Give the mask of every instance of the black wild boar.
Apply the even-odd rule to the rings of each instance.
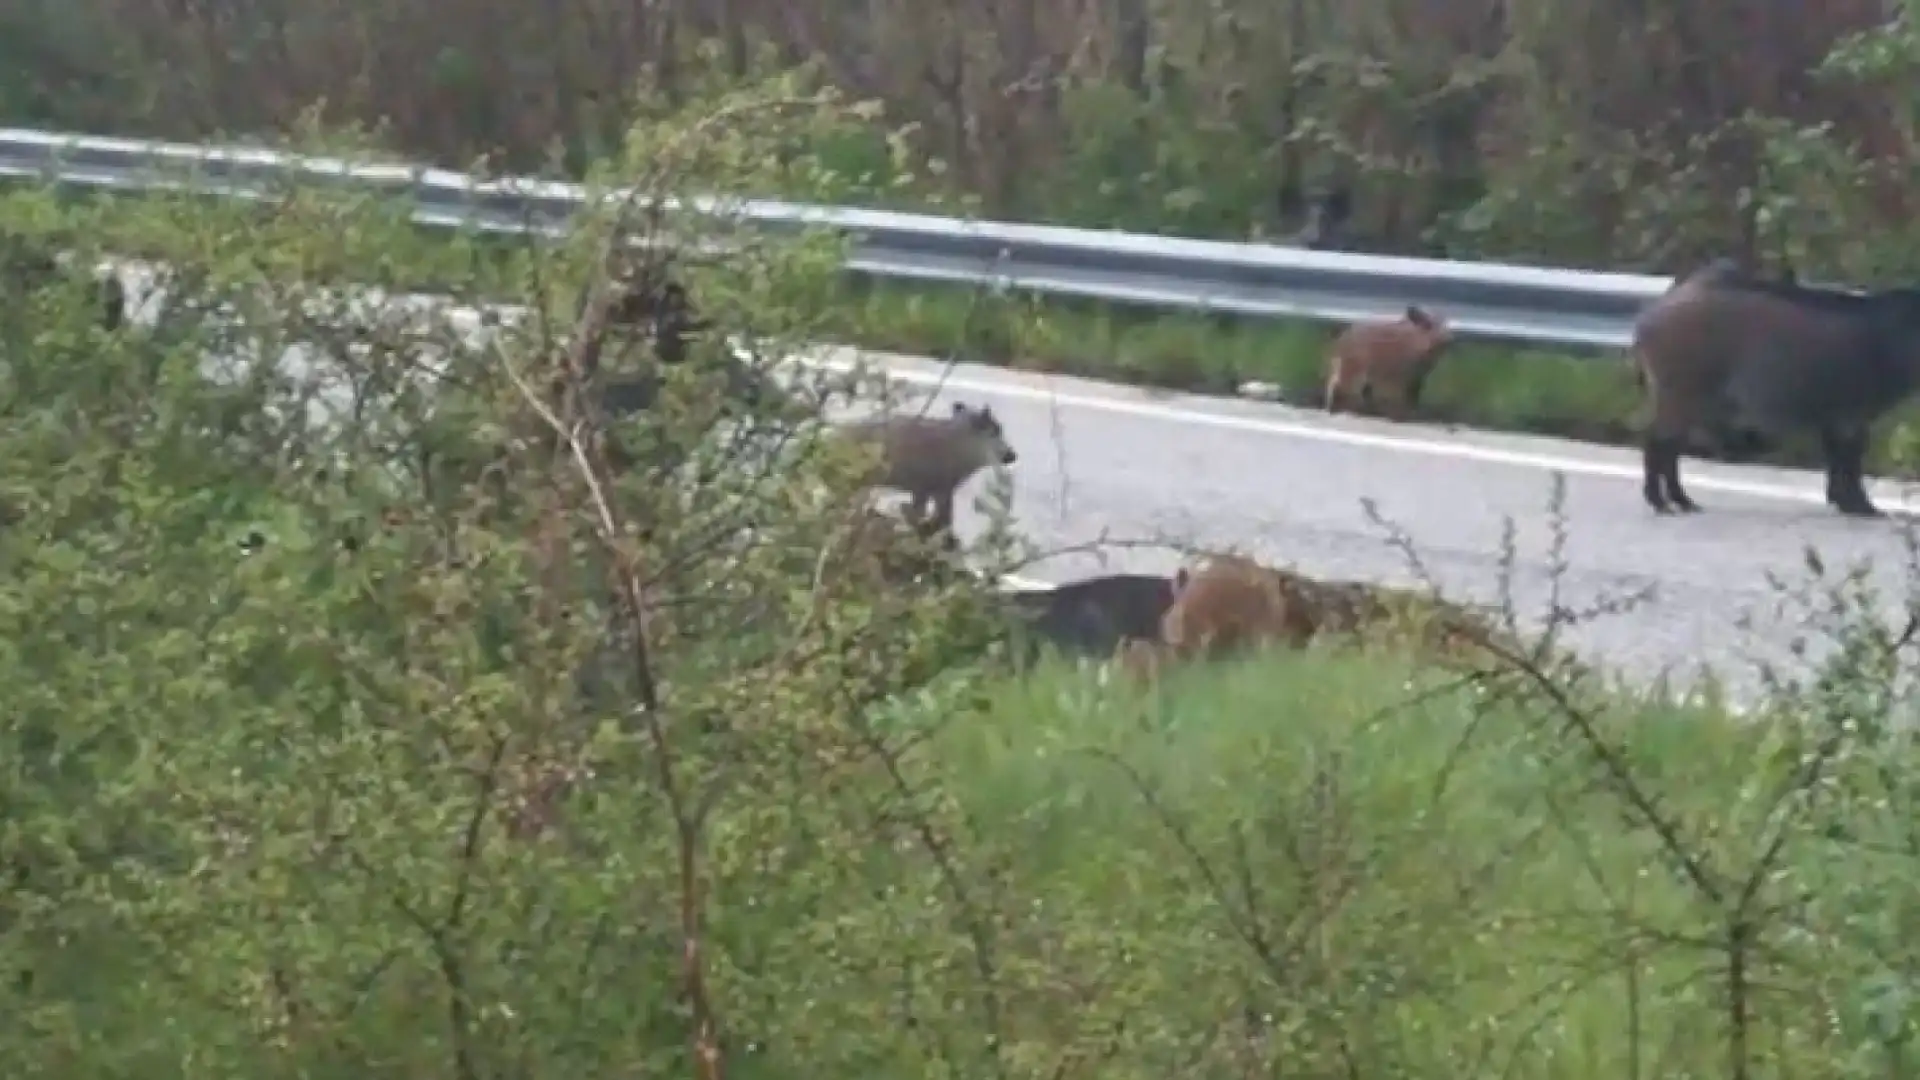
[[[1025,659],[1034,659],[1042,642],[1050,643],[1063,652],[1101,658],[1111,656],[1125,641],[1159,641],[1161,619],[1174,600],[1174,581],[1166,575],[1112,574],[1075,581],[1048,590],[1013,593],[1007,599],[1032,645]]]
[[[740,359],[729,357],[722,362],[723,387],[722,410],[725,415],[739,415],[742,406],[751,413],[764,413],[771,417],[785,418],[796,407],[771,375]],[[664,376],[658,372],[650,371],[624,372],[606,377],[600,392],[600,404],[614,419],[630,416],[652,409],[663,386]]]
[[[1920,382],[1920,289],[1851,292],[1766,281],[1718,259],[1683,279],[1641,313],[1635,324],[1631,358],[1650,405],[1643,446],[1644,498],[1657,512],[1698,509],[1680,485],[1678,463],[1688,434],[1704,428],[1756,437],[1804,429],[1818,434],[1826,463],[1828,503],[1843,514],[1867,516],[1879,513],[1865,493],[1863,471],[1872,422],[1904,399]]]

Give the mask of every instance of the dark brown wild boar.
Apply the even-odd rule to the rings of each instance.
[[[1405,419],[1418,405],[1426,380],[1453,339],[1446,319],[1410,305],[1399,319],[1356,323],[1346,329],[1331,343],[1324,406],[1329,413],[1339,411],[1355,395],[1393,419]]]
[[[920,526],[930,503],[934,514],[929,528],[943,535],[950,547],[957,544],[952,532],[954,492],[975,473],[986,467],[1012,464],[1018,459],[989,405],[975,409],[956,401],[949,416],[896,415],[851,423],[842,428],[843,437],[878,448],[881,458],[871,482],[878,487],[904,492],[912,498],[908,516]]]
[[[1635,323],[1631,357],[1650,406],[1643,444],[1643,497],[1659,513],[1699,509],[1680,484],[1678,464],[1688,436],[1703,429],[1767,436],[1805,429],[1819,435],[1826,464],[1826,500],[1842,514],[1869,516],[1879,514],[1865,492],[1863,472],[1872,423],[1920,385],[1920,288],[1859,293],[1766,281],[1742,272],[1721,259],[1682,279],[1643,311]]]
[[[1377,643],[1418,652],[1430,659],[1436,654],[1456,653],[1480,640],[1496,640],[1500,633],[1490,614],[1414,591],[1356,581],[1320,580],[1292,571],[1263,566],[1242,556],[1216,559],[1197,571],[1182,570],[1174,579],[1175,596],[1162,621],[1162,644],[1151,654],[1137,650],[1131,665],[1143,671],[1149,658],[1156,672],[1168,661],[1219,657],[1270,644],[1300,647],[1318,640],[1354,646]]]

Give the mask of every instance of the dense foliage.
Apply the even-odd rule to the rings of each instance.
[[[809,880],[823,853],[872,851],[916,862],[925,888],[946,889],[945,812],[898,774],[901,733],[875,728],[874,706],[912,692],[930,714],[965,716],[975,675],[936,676],[984,645],[973,580],[880,596],[841,583],[859,567],[832,555],[849,523],[849,458],[823,449],[814,423],[721,410],[720,338],[704,339],[644,416],[613,421],[595,403],[606,380],[656,363],[645,340],[609,330],[613,267],[640,277],[674,256],[718,323],[773,356],[809,336],[802,296],[836,259],[820,242],[748,247],[721,264],[692,265],[673,235],[730,236],[724,217],[663,224],[629,204],[559,246],[476,260],[470,244],[420,243],[397,214],[310,192],[262,207],[180,201],[68,208],[32,192],[6,200],[10,244],[65,247],[83,265],[104,251],[141,250],[166,267],[138,328],[105,332],[83,280],[17,279],[3,328],[7,531],[0,538],[0,663],[11,686],[3,826],[9,1061],[95,1074],[304,1075],[332,1069],[416,1076],[669,1074],[693,1061],[804,1056],[818,1026],[849,1027],[873,1004],[859,971],[885,961],[901,932],[940,952],[971,948],[965,921],[929,923],[917,891],[855,929],[819,898],[857,863]],[[771,152],[781,135],[842,118],[831,104],[766,91],[710,102],[684,123],[641,129],[611,169],[656,194],[681,192],[723,167],[800,185],[814,163]],[[340,286],[429,275],[447,286],[455,307],[376,306]],[[767,999],[768,976],[788,968],[852,979],[846,990]],[[525,306],[490,335],[477,333],[470,305],[508,292]],[[831,390],[800,380],[797,402]]]
[[[654,0],[648,3],[397,2],[380,5],[280,0],[225,6],[24,0],[0,13],[0,115],[19,122],[194,138],[273,135],[317,107],[331,124],[381,125],[392,147],[460,166],[483,154],[518,171],[558,162],[572,170],[616,142],[643,78],[671,96],[696,95],[707,72],[811,60],[843,91],[884,103],[922,160],[939,159],[942,191],[978,197],[991,214],[1228,236],[1291,234],[1316,192],[1353,192],[1352,242],[1389,248],[1668,268],[1729,251],[1773,265],[1789,256],[1801,273],[1855,279],[1910,272],[1917,46],[1910,5],[1851,0],[1807,6],[1752,0],[1610,4],[1587,0],[1534,10],[1500,0],[1216,0],[1180,4],[1139,0],[878,0],[854,10],[820,0]],[[878,130],[823,146],[847,173],[886,165],[884,137]]]

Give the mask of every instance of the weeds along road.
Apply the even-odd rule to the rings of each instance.
[[[1449,595],[1492,603],[1501,596],[1503,518],[1513,520],[1512,594],[1523,617],[1538,622],[1552,601],[1554,528],[1551,507],[1554,473],[1565,476],[1562,603],[1575,608],[1652,589],[1644,604],[1581,627],[1567,639],[1580,651],[1641,679],[1711,667],[1737,691],[1757,688],[1755,662],[1786,660],[1791,642],[1811,626],[1806,607],[1768,581],[1771,573],[1791,586],[1810,582],[1805,551],[1811,545],[1832,575],[1865,565],[1889,613],[1900,609],[1907,593],[1912,504],[1891,484],[1872,486],[1887,520],[1847,520],[1826,507],[1819,473],[1691,461],[1682,465],[1704,512],[1660,519],[1642,501],[1637,450],[1361,419],[1247,401],[1155,393],[1087,380],[866,353],[907,389],[939,389],[932,408],[946,410],[950,400],[991,403],[1021,457],[1015,466],[1014,513],[1020,529],[1045,550],[1098,540],[1167,537],[1206,546],[1232,546],[1315,575],[1400,583],[1416,582],[1403,549],[1364,510],[1363,499],[1406,535],[1429,573]],[[1182,558],[1176,551],[1120,549],[1108,555],[1107,569],[1170,571]],[[1058,581],[1103,571],[1097,557],[1070,554],[1035,565],[1025,576]],[[971,535],[983,525],[972,498],[986,483],[976,479],[961,497],[960,528]],[[822,351],[821,362],[850,365],[851,353]]]
[[[992,404],[1021,457],[1013,469],[1015,527],[1044,552],[1109,539],[1234,548],[1310,574],[1404,584],[1417,581],[1405,551],[1364,509],[1366,499],[1408,538],[1429,575],[1452,597],[1498,603],[1504,578],[1522,618],[1538,624],[1555,598],[1572,609],[1648,591],[1649,599],[1576,628],[1566,640],[1579,651],[1638,680],[1711,669],[1739,692],[1756,688],[1756,663],[1786,661],[1790,644],[1816,624],[1769,577],[1805,584],[1809,546],[1833,573],[1864,566],[1890,617],[1907,596],[1911,516],[1920,503],[1886,482],[1870,486],[1887,520],[1846,520],[1825,506],[1817,472],[1686,461],[1686,481],[1705,511],[1695,516],[1656,517],[1641,499],[1638,452],[1571,442],[1342,417],[1259,402],[1166,394],[1088,380],[864,352],[918,401],[944,412],[953,400]],[[1121,547],[1049,558],[1022,570],[1022,578],[1054,583],[1114,570],[1172,571],[1184,557],[1174,548]],[[159,297],[138,266],[117,267],[135,299],[134,322],[147,322]],[[1554,572],[1552,491],[1554,474],[1565,477],[1563,571]],[[983,472],[961,492],[957,510],[962,534],[977,534],[984,522],[972,503],[988,482]],[[851,367],[852,351],[825,349],[801,362],[832,368]],[[1513,520],[1516,559],[1502,559],[1505,520]],[[457,320],[478,327],[470,311]]]

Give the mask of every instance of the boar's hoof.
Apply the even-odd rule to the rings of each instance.
[[[1645,494],[1646,501],[1656,513],[1663,516],[1678,513],[1690,514],[1700,512],[1700,507],[1688,496],[1683,493],[1673,493],[1670,499],[1666,493],[1650,489]]]
[[[1864,497],[1837,500],[1834,504],[1835,509],[1841,514],[1852,517],[1865,518],[1874,518],[1883,517],[1884,513]]]

